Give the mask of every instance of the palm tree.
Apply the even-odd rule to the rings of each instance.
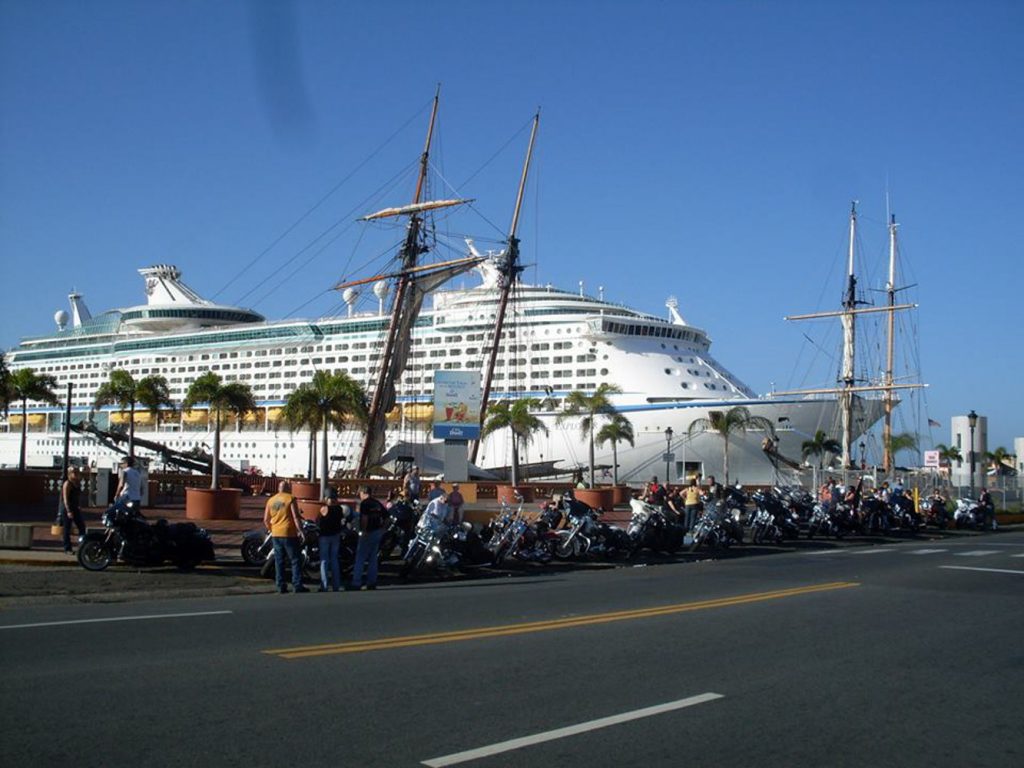
[[[361,385],[343,372],[317,371],[310,382],[302,384],[288,395],[281,415],[292,431],[306,427],[313,431],[319,430],[321,438],[320,463],[320,491],[322,499],[327,497],[328,471],[328,433],[331,425],[340,430],[353,420],[364,426],[368,415],[366,394]]]
[[[170,396],[170,389],[166,378],[159,375],[151,375],[142,379],[137,383],[136,392],[137,403],[143,407],[146,411],[154,416],[156,429],[159,432],[161,409],[169,408],[173,414],[173,402]]]
[[[19,460],[19,473],[24,473],[26,466],[27,422],[27,400],[33,400],[53,404],[57,403],[58,399],[54,391],[56,384],[55,378],[47,374],[37,374],[32,368],[22,368],[8,374],[4,392],[5,409],[7,403],[20,400],[22,407],[21,442]]]
[[[635,446],[635,437],[632,423],[624,416],[616,413],[598,432],[595,437],[596,442],[599,447],[603,447],[608,440],[612,443],[613,457],[613,484],[618,486],[618,475],[617,446],[618,442],[628,442],[631,446]]]
[[[946,445],[940,443],[934,448],[939,454],[940,461],[948,462],[950,474],[950,479],[952,478],[953,464],[954,460],[958,465],[964,460],[958,447],[954,446],[947,447]]]
[[[138,385],[131,373],[123,369],[115,369],[110,372],[108,381],[100,385],[94,396],[94,407],[98,408],[110,404],[117,404],[122,410],[127,409],[129,413],[128,444],[128,455],[134,457],[134,419],[135,407],[138,400],[137,389]]]
[[[837,454],[841,452],[842,448],[841,443],[837,440],[828,436],[826,432],[822,430],[818,430],[812,440],[804,441],[801,446],[802,456],[805,460],[811,456],[818,456],[818,467],[819,471],[823,469],[825,454]]]
[[[621,388],[613,384],[603,383],[589,396],[578,390],[573,391],[565,398],[565,408],[556,418],[556,424],[560,424],[569,419],[581,416],[580,425],[581,435],[589,438],[589,459],[590,487],[594,487],[595,450],[595,425],[598,417],[613,418],[617,413],[610,399],[610,395],[621,394]]]
[[[1005,447],[999,446],[992,451],[986,453],[985,457],[991,464],[993,469],[998,473],[1003,471],[1006,467],[1004,461],[1013,457],[1013,454],[1009,453]]]
[[[200,376],[190,385],[182,405],[183,410],[191,410],[196,404],[207,404],[210,412],[214,417],[214,435],[211,488],[216,490],[219,486],[220,438],[223,414],[231,414],[238,417],[256,409],[255,397],[249,385],[242,382],[223,383],[221,377],[213,372],[207,372]]]
[[[504,428],[510,428],[512,440],[512,463],[511,482],[514,487],[519,484],[519,444],[528,445],[536,432],[541,431],[546,434],[548,430],[541,420],[530,410],[539,407],[540,403],[536,398],[522,398],[511,402],[504,400],[489,404],[487,411],[487,418],[481,432],[482,437],[486,437],[492,433]]]
[[[899,433],[891,436],[889,442],[889,450],[895,464],[895,457],[898,452],[908,450],[912,450],[916,451],[918,447],[917,437],[910,433]]]
[[[695,419],[688,428],[688,436],[710,431],[717,432],[724,440],[723,465],[724,484],[729,485],[729,446],[730,438],[733,433],[744,433],[748,430],[755,429],[765,431],[774,441],[775,437],[774,426],[770,419],[761,416],[751,415],[748,408],[741,406],[735,406],[725,411],[709,411],[709,417]]]

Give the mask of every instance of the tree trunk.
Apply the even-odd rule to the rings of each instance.
[[[219,477],[221,422],[221,414],[219,408],[215,413],[215,429],[212,456],[211,479],[211,488],[216,490],[219,486]]]
[[[617,470],[618,466],[617,457],[617,441],[612,440],[613,454],[613,485],[618,486],[618,481]]]
[[[594,430],[594,422],[596,417],[592,417],[590,426],[589,455],[590,482],[589,487],[594,489],[595,485],[595,453]]]
[[[515,431],[512,429],[512,451],[511,474],[511,483],[514,488],[518,485],[519,477],[519,468],[518,443]]]
[[[329,427],[327,414],[324,413],[322,423],[320,466],[320,498],[323,500],[327,499],[328,477],[328,427]]]
[[[23,474],[26,470],[27,431],[27,398],[22,398],[22,405],[21,443],[19,461],[19,473]]]
[[[134,458],[134,438],[135,426],[134,422],[135,404],[133,400],[130,404],[129,419],[130,417],[129,430],[128,451],[128,455]]]
[[[723,486],[728,486],[729,482],[729,441],[727,435],[724,439],[724,462],[723,466],[724,472],[724,479]]]

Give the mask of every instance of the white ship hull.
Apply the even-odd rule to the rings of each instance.
[[[618,445],[618,480],[637,483],[669,471],[671,481],[694,473],[722,476],[723,440],[715,433],[687,436],[692,421],[740,404],[777,427],[778,453],[794,462],[772,462],[762,449],[765,433],[755,432],[730,437],[730,479],[749,484],[790,480],[803,443],[820,430],[835,435],[839,424],[837,398],[760,398],[711,356],[708,334],[684,321],[671,303],[668,320],[596,298],[546,287],[522,286],[502,332],[492,400],[531,397],[548,401],[547,411],[538,413],[549,432],[536,434],[522,452],[520,463],[553,462],[565,474],[588,464],[589,448],[575,419],[555,423],[566,396],[572,390],[593,391],[604,382],[621,388],[612,403],[634,425],[635,445]],[[308,434],[276,428],[274,417],[290,391],[311,379],[315,370],[343,371],[370,389],[386,320],[379,312],[303,321],[259,322],[256,313],[204,304],[180,282],[173,267],[142,270],[169,285],[174,303],[109,312],[44,338],[26,339],[6,356],[11,370],[26,366],[55,377],[62,393],[67,382],[73,383],[73,421],[89,417],[96,390],[114,368],[124,368],[137,379],[155,374],[167,377],[173,400],[180,403],[190,382],[207,370],[252,385],[260,410],[241,424],[229,425],[222,433],[222,461],[287,477],[306,474],[310,457]],[[481,287],[438,292],[412,332],[410,361],[397,386],[400,408],[389,422],[386,444],[428,444],[425,416],[431,405],[434,370],[479,370],[494,340],[495,272],[485,263]],[[182,451],[214,444],[203,413],[163,415],[158,432],[150,415],[136,413],[136,436]],[[32,403],[26,462],[31,466],[54,466],[62,454],[62,408]],[[353,431],[329,436],[332,471],[354,469],[364,438]],[[511,442],[506,429],[484,440],[476,462],[481,468],[510,466]],[[113,466],[118,455],[89,437],[74,434],[70,454],[97,467]],[[20,416],[16,407],[0,440],[0,465],[17,466],[20,441]],[[854,420],[858,437],[881,417],[878,401],[862,400]],[[610,444],[596,450],[597,481],[611,480],[613,453]],[[127,417],[111,406],[91,415],[104,430]],[[76,294],[73,305],[77,317],[84,307]]]

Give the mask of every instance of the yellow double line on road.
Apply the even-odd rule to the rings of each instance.
[[[767,592],[753,593],[729,597],[648,608],[578,616],[553,620],[426,634],[268,650],[262,652],[286,659],[295,659],[338,654],[356,653],[515,635],[662,616],[700,610],[733,606],[786,598],[859,586],[857,582],[833,582],[828,583]]]

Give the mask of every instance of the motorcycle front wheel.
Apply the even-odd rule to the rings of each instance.
[[[241,548],[241,554],[245,563],[252,566],[261,565],[261,560],[259,551],[263,543],[261,540],[254,538],[244,539]]]
[[[86,570],[93,571],[101,571],[106,569],[114,560],[113,554],[103,542],[94,540],[90,540],[82,544],[79,548],[77,556],[78,561]]]

